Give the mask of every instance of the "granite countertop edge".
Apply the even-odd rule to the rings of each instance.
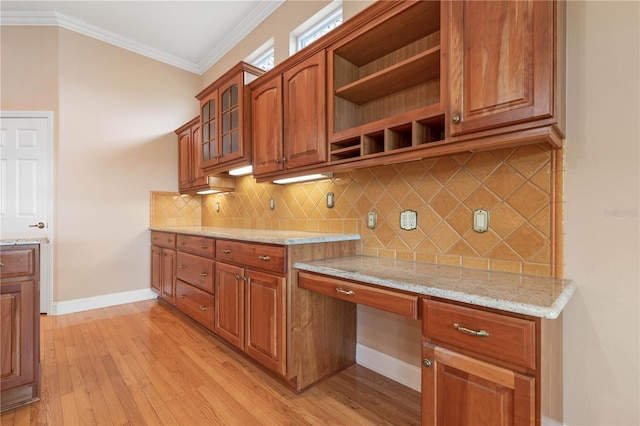
[[[362,239],[359,234],[347,234],[314,232],[275,230],[254,229],[244,228],[229,228],[198,226],[177,227],[165,227],[153,226],[149,228],[151,231],[166,232],[181,234],[242,241],[272,244],[283,245],[294,245],[320,243],[356,240]]]
[[[43,244],[48,244],[49,242],[48,238],[40,237],[42,238],[12,238],[0,239],[0,246],[12,246],[20,245]]]
[[[561,292],[550,306],[541,306],[534,304],[511,300],[507,298],[495,298],[456,289],[446,289],[427,283],[423,285],[380,277],[370,274],[350,271],[301,262],[295,262],[294,268],[305,271],[371,284],[390,289],[400,290],[427,296],[432,296],[441,298],[504,311],[548,319],[557,319],[576,289],[575,283],[569,280],[563,280],[566,284]],[[452,279],[449,284],[456,281]],[[464,281],[459,279],[460,284]]]

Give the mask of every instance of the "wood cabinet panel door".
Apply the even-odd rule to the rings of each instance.
[[[326,116],[326,60],[325,51],[321,51],[283,73],[283,118],[286,168],[290,169],[320,162],[326,161],[327,157]]]
[[[457,353],[452,351],[423,342],[422,347],[423,362],[422,371],[422,425],[535,425],[535,379]]]
[[[554,72],[554,1],[520,0],[498,1],[476,1],[470,0],[449,2],[443,7],[448,8],[450,28],[449,40],[450,64],[450,134],[456,135],[549,117],[553,116]]]
[[[174,250],[164,249],[162,251],[162,269],[161,288],[162,290],[161,297],[173,304],[175,304],[175,289],[176,253]]]
[[[191,167],[192,169],[192,177],[193,181],[192,186],[207,185],[207,178],[203,172],[202,167],[203,160],[202,149],[202,140],[201,125],[199,124],[192,126],[190,135],[191,149],[190,154],[192,161]]]
[[[160,296],[162,289],[162,267],[163,249],[159,247],[153,246],[151,248],[151,290]]]
[[[0,302],[1,323],[0,344],[1,366],[0,387],[3,392],[15,387],[33,382],[35,377],[35,344],[36,346],[34,323],[34,305],[35,291],[37,284],[34,280],[25,280],[12,283],[3,283],[1,287]]]
[[[189,188],[192,184],[192,152],[191,148],[192,144],[191,132],[188,128],[178,136],[179,156],[178,164],[179,168],[179,188]]]
[[[285,278],[246,269],[245,273],[247,280],[245,303],[246,303],[246,353],[270,369],[281,374],[285,374],[285,310]]]
[[[253,175],[259,175],[278,171],[282,169],[283,162],[282,119],[282,89],[281,76],[277,75],[268,82],[253,90],[252,94],[253,146]]]
[[[239,267],[219,262],[216,263],[215,296],[215,332],[221,337],[240,349],[244,349],[244,269]]]

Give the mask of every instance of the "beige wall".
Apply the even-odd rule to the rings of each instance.
[[[639,316],[640,291],[639,208],[640,177],[639,172],[640,62],[640,2],[579,2],[569,1],[568,6],[568,65],[567,74],[568,116],[565,194],[566,202],[566,275],[576,281],[578,289],[564,313],[564,391],[565,423],[572,425],[640,425]]]
[[[193,98],[200,81],[199,76],[67,30],[44,27],[2,27],[2,110],[50,110],[55,112],[53,226],[54,276],[53,303],[88,297],[149,288],[148,214],[148,194],[154,188],[177,189],[177,137],[172,131],[197,114],[197,104]]]
[[[54,110],[59,120],[56,155],[56,301],[148,287],[148,199],[150,190],[175,191],[177,175],[175,139],[169,133],[198,112],[193,95],[272,36],[270,27],[282,32],[276,40],[283,40],[294,23],[287,11],[300,8],[300,16],[311,15],[329,2],[287,2],[269,19],[201,78],[61,29],[2,27],[2,110]],[[565,186],[566,276],[575,280],[579,288],[564,314],[564,401],[566,425],[640,424],[639,405],[639,272],[638,223],[639,118],[638,53],[639,4],[635,2],[569,2],[568,7],[568,121]],[[361,343],[396,335],[397,341],[377,347],[387,353],[409,348],[418,335],[416,327],[372,310],[360,310]],[[345,2],[345,11],[362,8],[371,2]],[[280,59],[287,50],[277,41],[276,56]],[[24,85],[24,76],[33,76],[33,84]],[[21,58],[18,63],[6,58]]]

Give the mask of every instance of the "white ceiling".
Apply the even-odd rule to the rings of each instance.
[[[56,25],[118,46],[201,75],[282,4],[285,0],[221,0],[199,1],[34,1],[27,0],[14,1],[1,0],[0,5],[0,25]]]

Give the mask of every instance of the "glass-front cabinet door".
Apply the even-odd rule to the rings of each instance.
[[[220,90],[221,96],[221,109],[220,113],[221,119],[220,147],[222,158],[219,160],[222,162],[231,160],[242,156],[241,147],[239,143],[240,136],[239,121],[240,110],[239,97],[239,86],[236,80]]]
[[[214,91],[201,103],[202,137],[202,167],[205,167],[217,164],[219,159],[218,138],[218,124],[217,119],[218,97],[218,91]]]

